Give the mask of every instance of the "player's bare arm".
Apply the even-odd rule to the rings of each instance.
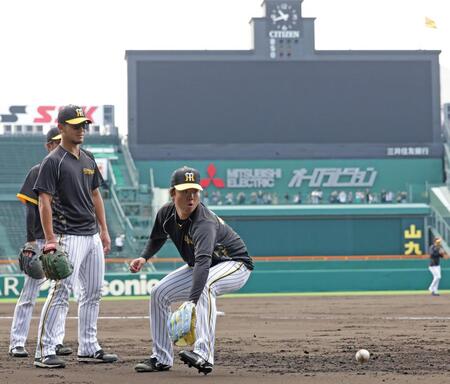
[[[36,219],[35,215],[36,215],[35,205],[31,202],[27,202],[26,205],[26,225],[27,239],[27,243],[33,246],[36,246],[36,237],[34,225]],[[24,255],[31,257],[33,252],[24,250]]]
[[[52,206],[51,208],[52,197],[51,195],[43,192],[39,193],[39,211],[46,242],[45,246],[54,245],[57,243],[57,239],[55,235],[53,230],[52,217]]]
[[[99,226],[100,232],[100,236],[103,246],[105,255],[109,253],[111,249],[111,241],[107,226],[104,205],[103,200],[100,192],[97,187],[92,193],[92,197],[95,209],[96,216]]]

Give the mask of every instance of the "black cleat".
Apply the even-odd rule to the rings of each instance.
[[[73,352],[72,348],[65,346],[61,344],[57,344],[56,347],[55,352],[56,350],[56,355],[61,356],[71,355]]]
[[[9,352],[9,355],[13,357],[20,357],[20,358],[24,357],[28,357],[29,354],[23,346],[15,346],[17,347],[13,347]]]
[[[94,355],[82,356],[78,355],[77,357],[77,361],[81,363],[91,363],[95,364],[102,363],[112,363],[118,360],[118,356],[115,354],[110,354],[104,353],[103,349],[99,349]]]
[[[158,362],[156,358],[154,357],[147,359],[142,361],[135,365],[134,369],[138,372],[147,372],[164,371],[168,371],[171,367],[168,365],[163,364]]]
[[[36,358],[34,362],[34,366],[36,367],[43,368],[65,368],[65,361],[61,359],[55,355],[49,355],[42,358]]]
[[[182,361],[190,367],[192,367],[197,368],[199,373],[203,373],[206,375],[209,373],[211,373],[213,369],[213,365],[208,362],[196,353],[195,352],[185,351],[181,351],[180,350],[179,355]]]

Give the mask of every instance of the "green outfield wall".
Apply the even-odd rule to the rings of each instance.
[[[426,220],[430,212],[429,206],[425,204],[400,204],[348,205],[248,206],[209,206],[213,211],[230,225],[244,240],[252,256],[320,256],[363,255],[420,255],[427,252],[426,246],[427,242]],[[158,254],[161,257],[176,257],[179,253],[169,241]]]
[[[341,261],[257,262],[254,270],[247,284],[238,292],[245,293],[281,293],[296,292],[300,293],[315,292],[355,291],[418,290],[426,290],[431,281],[431,275],[427,267],[428,263],[426,259],[384,260],[350,260]],[[154,285],[169,272],[160,272],[156,273],[128,274],[106,274],[103,293],[105,297],[123,297],[141,295],[148,295]],[[17,298],[23,286],[25,276],[20,275],[0,275],[0,298]],[[441,289],[450,289],[450,268],[444,260],[442,271]],[[46,297],[49,286],[47,282],[41,286],[40,297]]]

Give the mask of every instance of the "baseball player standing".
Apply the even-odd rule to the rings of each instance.
[[[138,272],[149,258],[159,250],[169,237],[173,241],[186,264],[166,276],[152,289],[150,307],[151,330],[153,342],[153,353],[150,358],[138,363],[134,368],[138,372],[167,371],[173,364],[173,349],[167,325],[171,303],[182,301],[192,301],[196,306],[197,321],[195,330],[196,338],[193,351],[181,351],[179,355],[182,361],[206,374],[211,372],[214,364],[214,353],[216,314],[216,297],[223,294],[233,292],[244,286],[253,270],[253,263],[241,238],[222,220],[200,202],[200,173],[193,168],[183,167],[172,173],[170,193],[172,200],[159,210],[148,242],[140,257],[133,260],[130,264],[130,272]]]
[[[68,278],[52,282],[49,293],[41,314],[34,366],[45,368],[65,368],[65,361],[56,355],[57,331],[64,323],[67,311],[69,294],[76,283],[79,289],[78,306],[78,362],[109,363],[117,361],[117,356],[103,351],[97,340],[97,321],[105,268],[104,254],[110,251],[111,242],[107,227],[103,202],[99,189],[102,179],[92,155],[81,149],[85,132],[91,122],[85,115],[81,107],[69,105],[60,110],[58,116],[58,127],[61,133],[61,144],[43,160],[34,188],[39,195],[39,208],[45,239],[44,252],[54,250],[58,244],[68,253],[70,261],[73,265],[73,272]]]
[[[9,354],[13,357],[27,357],[28,353],[25,347],[30,325],[33,310],[39,291],[40,286],[44,281],[44,279],[35,279],[25,274],[24,285],[15,308],[11,329],[10,338]],[[36,164],[29,172],[17,196],[26,206],[26,221],[27,243],[32,245],[37,249],[42,249],[44,242],[44,236],[40,220],[38,208],[38,195],[32,190],[37,177],[40,164]],[[49,153],[59,145],[61,138],[60,131],[56,128],[51,128],[46,135],[46,148]],[[64,331],[64,326],[57,329],[57,336],[56,355],[71,355],[72,349],[63,345]],[[29,251],[28,256],[31,256]]]
[[[429,287],[429,290],[433,296],[439,296],[438,290],[439,284],[441,278],[441,274],[440,259],[445,257],[445,252],[442,246],[442,241],[440,237],[436,237],[433,243],[430,247],[429,252],[430,258],[429,269],[433,277],[432,282]]]

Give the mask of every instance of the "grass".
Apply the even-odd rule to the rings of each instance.
[[[261,297],[310,297],[333,296],[382,296],[405,295],[429,295],[430,293],[426,290],[400,290],[398,291],[351,291],[329,292],[299,292],[277,293],[240,293],[223,295],[222,298],[238,298]],[[138,300],[149,299],[148,295],[143,296],[110,296],[102,298],[103,301],[121,301]],[[0,299],[0,303],[15,303],[18,298],[6,298]],[[439,294],[449,294],[450,290],[441,290]],[[46,298],[38,298],[37,302],[44,302]]]

